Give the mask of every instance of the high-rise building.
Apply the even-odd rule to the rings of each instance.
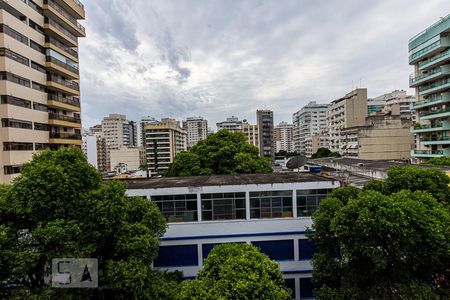
[[[81,146],[81,135],[78,38],[85,36],[85,28],[76,21],[85,17],[84,7],[79,1],[71,0],[46,1],[16,0],[12,1],[0,1],[0,14],[1,18],[0,31],[0,104],[2,145],[0,149],[0,183],[7,183],[19,174],[22,164],[31,159],[33,152],[48,147],[54,149],[71,145]]]
[[[242,126],[242,130],[245,136],[246,140],[247,143],[253,145],[257,147],[259,147],[258,140],[258,129],[257,125],[253,125],[248,123],[249,122],[244,121]]]
[[[208,125],[207,120],[203,119],[203,117],[189,117],[184,121],[183,122],[183,129],[186,130],[187,134],[187,147],[190,148],[196,144],[201,140],[206,139],[206,138],[208,134]]]
[[[411,108],[416,110],[417,121],[411,129],[416,138],[415,145],[416,149],[412,151],[411,155],[419,160],[423,160],[435,157],[450,156],[450,110],[449,106],[450,100],[450,14],[449,14],[409,40],[409,64],[414,66],[414,72],[410,78],[410,87],[415,88],[417,101],[416,103],[412,104]]]
[[[225,129],[231,132],[235,132],[242,131],[243,123],[243,121],[238,119],[238,118],[233,116],[230,118],[226,118],[226,120],[218,123],[216,123],[217,129],[218,131],[224,129]]]
[[[345,139],[343,130],[350,127],[363,126],[366,124],[366,118],[368,114],[367,101],[367,88],[358,88],[348,93],[343,97],[336,100],[332,101],[330,106],[328,107],[327,116],[329,135],[329,149],[333,152],[338,152],[342,155],[347,152],[344,148],[346,144],[343,140]]]
[[[306,136],[305,141],[304,139],[305,149],[304,155],[309,158],[312,157],[313,154],[317,152],[319,148],[324,148],[328,149],[329,147],[329,140],[328,131],[324,130],[319,133],[318,133],[311,135]]]
[[[143,116],[139,122],[137,122],[137,146],[141,147],[142,146],[146,143],[143,141],[144,137],[143,130],[144,132],[144,126],[146,125],[150,125],[159,123],[159,121],[155,118],[151,116],[145,116],[144,118]]]
[[[285,151],[290,152],[294,152],[293,134],[293,130],[294,128],[293,124],[289,124],[286,122],[280,122],[275,128],[274,137],[275,135],[276,152],[278,152],[282,150]]]
[[[293,123],[294,127],[293,132],[294,150],[304,155],[306,152],[306,139],[310,139],[311,137],[320,133],[327,128],[327,123],[326,121],[328,104],[318,104],[314,101],[311,101],[305,106],[297,112],[293,114]]]
[[[415,117],[415,112],[410,107],[416,102],[416,98],[414,96],[406,94],[406,91],[402,90],[396,90],[386,94],[384,94],[374,98],[368,99],[368,115],[371,116],[379,114],[384,115],[386,112],[391,111],[398,105],[401,118],[404,119],[409,119],[414,121]]]
[[[145,145],[145,151],[148,168],[151,172],[152,175],[158,174],[161,175],[168,169],[174,158],[179,152],[187,150],[187,134],[185,130],[179,126],[179,122],[173,119],[162,119],[160,123],[151,125],[144,125]]]
[[[273,111],[269,110],[257,110],[257,117],[258,135],[260,156],[269,157],[273,163],[274,160],[275,150],[274,140],[275,142],[274,135],[274,128]]]

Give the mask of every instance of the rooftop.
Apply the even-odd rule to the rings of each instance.
[[[409,49],[410,51],[421,44],[440,33],[449,29],[450,27],[450,14],[446,15],[448,16],[442,17],[441,16],[440,20],[433,24],[423,31],[417,34],[409,40]]]
[[[163,188],[186,187],[215,186],[236,185],[259,184],[288,183],[327,181],[331,180],[319,175],[308,173],[298,173],[290,172],[288,173],[251,174],[223,175],[199,176],[177,177],[155,177],[149,178],[125,180],[128,184],[128,189],[148,189]]]

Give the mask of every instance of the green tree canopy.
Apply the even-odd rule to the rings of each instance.
[[[34,155],[33,160],[24,165],[20,176],[9,185],[0,189],[0,283],[0,290],[5,291],[7,286],[16,287],[1,297],[22,298],[47,298],[70,299],[82,297],[104,299],[113,297],[117,299],[129,298],[168,299],[177,282],[163,279],[172,276],[151,269],[150,265],[157,255],[158,241],[166,229],[166,223],[157,206],[144,198],[126,196],[124,184],[113,181],[102,183],[100,175],[88,162],[79,148],[67,148],[56,151],[46,150]],[[100,272],[99,281],[100,288],[92,290],[64,289],[55,289],[45,284],[45,279],[50,273],[51,259],[64,257],[97,258]]]
[[[389,177],[385,181],[371,182],[365,187],[363,192],[347,188],[337,189],[321,202],[313,217],[314,234],[309,235],[320,250],[313,256],[313,279],[317,288],[317,295],[322,299],[449,299],[450,293],[450,213],[443,202],[434,198],[443,196],[432,189],[436,187],[444,189],[449,181],[434,170],[414,168],[396,168],[389,172]],[[431,176],[432,183],[424,179]],[[403,179],[403,190],[400,183]]]
[[[219,174],[259,173],[270,173],[272,170],[269,158],[259,157],[259,152],[257,147],[246,143],[244,135],[242,132],[231,133],[226,130],[221,130],[216,133],[210,134],[206,139],[199,142],[188,151],[182,152],[177,155],[167,171],[166,176],[189,176]]]
[[[315,158],[334,157],[340,157],[341,155],[339,153],[330,151],[329,149],[325,148],[319,148],[312,156],[313,160]]]
[[[204,262],[204,267],[199,273],[196,279],[184,282],[178,294],[178,299],[183,300],[200,299],[204,300],[211,299],[249,299],[288,299],[290,294],[289,290],[285,287],[283,278],[278,263],[269,259],[269,257],[259,251],[255,246],[246,244],[222,244],[214,247]]]

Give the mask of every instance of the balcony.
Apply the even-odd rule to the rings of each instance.
[[[450,102],[450,92],[446,92],[439,95],[434,95],[424,100],[415,103],[411,103],[410,108],[411,109],[413,110],[430,106],[445,103]]]
[[[59,1],[58,4],[61,3],[61,6],[68,11],[76,16],[77,19],[85,19],[85,15],[84,6],[79,0],[61,0],[63,1]]]
[[[62,23],[66,24],[66,29],[70,31],[75,35],[79,37],[83,37],[86,36],[85,29],[82,25],[78,23],[76,18],[75,18],[69,13],[51,0],[44,0],[44,4],[43,7],[44,11],[44,16],[59,19]]]
[[[410,55],[409,59],[409,63],[412,65],[416,63],[425,57],[428,56],[438,53],[438,52],[443,50],[447,47],[450,47],[450,38],[448,37],[442,37],[441,39]]]
[[[76,62],[78,62],[78,52],[66,45],[62,43],[56,39],[49,36],[46,36],[45,40],[45,44],[44,46],[45,48],[49,48],[62,54]]]
[[[48,99],[47,103],[50,107],[54,107],[65,110],[70,111],[79,112],[80,110],[80,104],[79,99],[76,98],[72,99],[65,98],[54,94],[48,94]]]
[[[45,17],[44,26],[44,32],[50,36],[55,36],[60,39],[65,40],[63,41],[72,47],[77,47],[77,37],[62,26],[48,17]]]
[[[426,120],[439,118],[448,117],[450,116],[450,108],[445,108],[447,109],[443,109],[430,111],[423,112],[419,114],[421,120]]]
[[[80,128],[81,126],[81,119],[76,117],[73,117],[65,115],[53,113],[49,113],[49,121],[48,121],[50,125],[54,125],[66,127]]]
[[[420,87],[419,90],[419,95],[425,96],[431,94],[440,92],[450,88],[450,78],[446,78],[441,80],[440,80],[429,85]]]
[[[419,133],[434,132],[439,131],[450,130],[450,122],[448,121],[443,121],[445,122],[440,122],[432,124],[416,126],[417,127],[411,127],[410,130],[411,133]]]
[[[420,143],[423,145],[437,145],[450,144],[450,137],[448,136],[441,136],[439,137],[428,137],[420,138]]]
[[[70,133],[69,133],[50,132],[49,137],[49,143],[56,144],[70,144],[81,145],[82,138],[80,134]]]
[[[47,85],[49,89],[53,89],[58,91],[59,92],[69,94],[73,96],[79,96],[80,94],[79,89],[80,91],[79,85],[77,82],[65,80],[53,75],[48,75],[47,78]]]
[[[435,56],[434,56],[427,60],[418,63],[419,70],[423,70],[432,68],[446,62],[446,61],[450,61],[450,49],[449,49],[445,51]]]
[[[450,14],[449,14],[438,21],[423,31],[417,34],[409,40],[409,50],[411,50],[435,36],[450,28]]]
[[[79,71],[78,69],[67,64],[53,57],[47,55],[46,58],[46,67],[57,73],[62,74],[72,79],[78,79],[79,77]]]
[[[410,77],[410,87],[415,87],[426,82],[438,79],[445,76],[446,75],[450,74],[450,65],[444,65],[432,70],[425,74],[418,76],[414,76],[413,73]]]
[[[450,149],[444,149],[442,150],[411,150],[411,155],[412,157],[429,158],[447,156],[449,156],[450,152]]]

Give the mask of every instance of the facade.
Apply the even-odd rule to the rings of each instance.
[[[34,152],[47,147],[54,149],[71,145],[81,147],[82,141],[81,134],[78,39],[85,36],[85,28],[76,21],[85,17],[84,7],[79,1],[69,0],[54,1],[50,0],[0,1],[0,90],[1,140],[3,144],[0,148],[0,183],[7,183],[17,176],[23,164],[31,159]]]
[[[246,138],[247,143],[253,145],[257,147],[259,147],[258,140],[258,126],[256,125],[249,124],[248,122],[244,122],[242,126],[242,130]]]
[[[366,118],[368,114],[367,101],[367,89],[363,88],[357,88],[339,99],[332,101],[327,112],[327,119],[329,134],[329,149],[333,152],[337,152],[343,155],[347,151],[343,148],[347,145],[343,140],[344,136],[342,131],[350,127],[363,126],[366,124]]]
[[[137,145],[138,147],[142,147],[144,144],[143,139],[144,141],[144,133],[143,135],[145,125],[150,125],[159,123],[159,122],[156,118],[149,116],[145,116],[144,118],[143,116],[139,122],[137,122]]]
[[[371,116],[379,114],[384,114],[388,111],[392,111],[397,105],[399,108],[401,118],[415,120],[415,114],[414,110],[411,110],[411,106],[416,102],[416,98],[414,96],[406,94],[406,91],[402,90],[396,90],[386,94],[384,94],[374,98],[368,99],[368,115]]]
[[[315,153],[316,153],[319,148],[329,148],[329,140],[328,131],[324,130],[321,132],[313,135],[309,135],[305,138],[304,142],[305,146],[305,150],[304,155],[309,158]]]
[[[120,147],[122,148],[111,150],[110,153],[110,158],[111,168],[114,169],[118,166],[126,166],[128,171],[134,171],[139,170],[142,164],[144,163],[145,159],[144,153],[144,149],[139,147]]]
[[[238,118],[233,116],[230,118],[226,118],[226,120],[222,122],[216,123],[217,129],[218,131],[224,129],[225,129],[231,132],[235,132],[242,131],[243,123],[243,121],[238,119]]]
[[[203,119],[203,117],[190,117],[183,121],[183,129],[185,129],[187,133],[187,147],[190,148],[196,144],[201,140],[207,139],[206,138],[208,134],[208,125],[207,120]]]
[[[187,134],[185,130],[179,126],[179,122],[173,119],[162,119],[160,123],[152,125],[144,125],[145,147],[146,161],[151,174],[155,174],[161,175],[166,172],[176,155],[181,152],[187,150]]]
[[[260,156],[269,157],[273,163],[274,161],[275,149],[274,128],[273,111],[269,110],[257,110],[256,114],[257,114],[258,138],[258,142],[259,146]]]
[[[320,133],[327,128],[327,120],[326,122],[328,104],[318,104],[314,101],[311,101],[299,111],[293,114],[293,123],[294,127],[293,134],[294,146],[294,150],[302,154],[306,154],[307,151],[306,140],[313,138],[311,137]]]
[[[276,126],[275,127],[275,133],[274,131],[275,140],[276,152],[278,152],[282,150],[285,151],[290,152],[294,152],[293,130],[294,128],[293,124],[289,124],[286,122],[281,122]]]
[[[450,99],[450,15],[448,15],[429,27],[409,40],[409,64],[414,66],[414,72],[410,77],[410,87],[415,88],[417,102],[410,106],[416,111],[417,120],[411,130],[415,137],[415,150],[412,150],[411,156],[419,160],[423,160],[435,157],[450,156],[450,111],[449,107]]]
[[[95,135],[85,134],[82,137],[82,148],[83,152],[87,158],[88,162],[97,169],[98,169],[97,153],[97,139]]]
[[[311,259],[316,247],[305,237],[306,230],[312,226],[311,215],[321,200],[334,188],[338,187],[339,183],[326,178],[308,173],[279,173],[277,174],[251,174],[173,178],[156,178],[128,181],[127,195],[132,196],[143,196],[156,203],[168,222],[168,228],[160,244],[158,257],[154,264],[156,268],[173,271],[180,270],[185,278],[193,278],[203,266],[203,261],[215,245],[223,243],[251,243],[257,246],[272,259],[279,262],[288,287],[292,290],[294,299],[313,297],[311,278],[312,267]]]

